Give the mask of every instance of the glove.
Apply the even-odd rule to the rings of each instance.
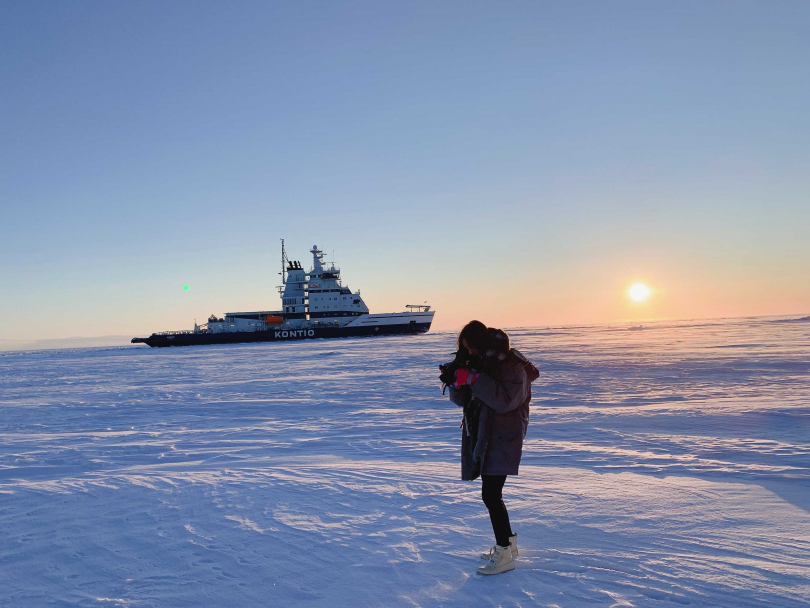
[[[465,368],[459,368],[455,374],[455,379],[453,384],[455,388],[459,388],[461,386],[468,385],[472,386],[477,379],[479,374],[473,370]]]

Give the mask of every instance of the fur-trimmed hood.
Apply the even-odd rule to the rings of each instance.
[[[472,358],[471,363],[473,368],[479,371],[485,371],[492,370],[501,366],[502,362],[506,360],[509,355],[510,349],[510,341],[508,336],[503,330],[494,328],[488,328],[490,336],[491,342],[490,348],[484,353]]]
[[[491,347],[487,350],[486,355],[487,357],[497,356],[498,359],[503,360],[510,350],[510,340],[508,335],[503,330],[495,328],[488,328],[492,343]]]

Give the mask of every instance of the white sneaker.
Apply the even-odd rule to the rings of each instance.
[[[496,545],[493,549],[491,558],[488,563],[478,568],[478,573],[484,575],[490,575],[499,574],[508,571],[513,570],[515,566],[510,547],[503,547]]]
[[[509,537],[509,545],[511,550],[511,554],[513,558],[519,556],[518,548],[516,538],[516,534]],[[481,559],[489,561],[495,548],[494,545],[489,551],[484,553],[480,554]]]

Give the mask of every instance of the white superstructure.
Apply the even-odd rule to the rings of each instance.
[[[370,312],[362,299],[359,292],[353,293],[349,288],[342,285],[340,278],[340,269],[333,264],[324,268],[323,259],[323,253],[316,245],[309,251],[313,256],[313,268],[307,275],[308,279],[306,290],[309,320],[350,321],[359,316],[366,315]],[[283,297],[285,300],[290,280],[288,276]]]

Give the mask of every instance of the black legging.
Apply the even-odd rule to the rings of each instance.
[[[504,547],[509,545],[509,538],[512,534],[507,510],[502,499],[502,490],[506,480],[507,475],[482,475],[482,499],[488,510],[490,517],[497,544]]]

